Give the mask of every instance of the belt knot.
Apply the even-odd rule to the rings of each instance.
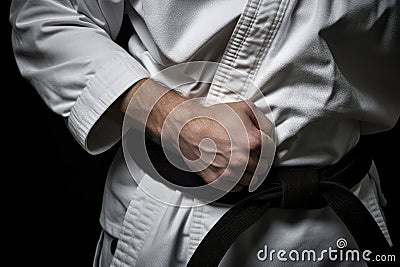
[[[289,209],[317,209],[326,206],[326,202],[322,196],[320,190],[320,182],[317,169],[313,167],[293,167],[289,168],[279,168],[276,173],[281,183],[283,192],[282,196],[281,207]]]

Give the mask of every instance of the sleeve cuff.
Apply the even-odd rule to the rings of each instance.
[[[125,91],[138,81],[149,76],[148,72],[132,57],[124,55],[119,55],[101,66],[96,70],[96,74],[92,78],[74,105],[68,118],[68,127],[75,138],[83,148],[91,154],[99,154],[107,150],[120,140],[122,128],[120,124],[107,116],[106,111]]]

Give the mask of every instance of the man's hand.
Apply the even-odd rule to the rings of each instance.
[[[218,104],[206,107],[201,105],[190,104],[190,109],[186,108],[182,108],[185,114],[179,114],[179,110],[172,119],[167,120],[166,123],[173,123],[177,121],[177,125],[182,125],[182,116],[186,122],[179,134],[179,147],[180,151],[186,158],[190,160],[188,167],[194,169],[203,169],[197,173],[208,183],[214,182],[220,177],[224,183],[232,184],[239,180],[239,183],[234,187],[232,191],[238,191],[249,185],[253,177],[264,173],[271,162],[260,162],[260,156],[263,142],[265,144],[273,140],[268,136],[272,131],[272,125],[261,111],[251,103],[246,101],[223,104]],[[213,158],[211,162],[195,161],[202,158],[207,159]],[[165,125],[164,129],[168,130],[171,126]],[[177,133],[171,130],[172,134]],[[237,177],[242,173],[241,177]],[[175,129],[178,127],[171,127]]]
[[[188,167],[194,170],[202,169],[197,173],[209,184],[221,177],[221,182],[232,184],[239,180],[239,182],[231,191],[238,191],[249,185],[253,177],[264,173],[268,168],[269,162],[260,158],[262,147],[270,148],[273,142],[271,137],[273,129],[272,124],[261,111],[250,102],[245,101],[223,104],[217,104],[207,107],[195,102],[188,101],[176,93],[153,81],[147,81],[142,89],[137,91],[138,85],[125,95],[121,109],[126,111],[128,115],[139,123],[146,126],[146,131],[159,140],[170,142],[177,139],[179,143],[174,147],[187,159]],[[150,114],[146,122],[144,117],[145,113]],[[201,162],[203,158],[212,160],[208,162]],[[198,166],[199,162],[206,167]],[[132,104],[128,104],[132,98]],[[242,173],[241,177],[237,177]]]

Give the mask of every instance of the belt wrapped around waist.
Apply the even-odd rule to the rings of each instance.
[[[289,209],[312,209],[319,208],[329,205],[350,231],[361,250],[380,250],[388,244],[382,232],[372,216],[363,204],[349,189],[355,186],[365,177],[369,170],[372,162],[372,155],[359,144],[338,162],[330,166],[317,168],[311,166],[293,167],[272,167],[262,185],[254,192],[243,191],[228,193],[216,201],[233,205],[220,219],[205,236],[192,256],[187,266],[217,266],[229,248],[238,236],[258,221],[269,208],[279,207]],[[205,184],[201,177],[194,173],[181,170],[172,165],[165,156],[161,146],[147,139],[146,146],[149,157],[154,167],[158,173],[173,184],[189,187],[201,186]]]

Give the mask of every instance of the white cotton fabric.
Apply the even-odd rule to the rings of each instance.
[[[274,166],[308,165],[323,166],[336,162],[358,142],[360,135],[382,131],[391,128],[399,118],[399,81],[395,70],[399,68],[399,50],[395,49],[399,28],[399,1],[351,1],[229,0],[207,1],[100,0],[96,1],[48,0],[14,0],[11,5],[12,41],[17,62],[23,76],[28,79],[53,111],[67,118],[70,131],[81,145],[90,153],[101,153],[115,144],[120,138],[121,126],[109,118],[107,110],[113,102],[136,82],[176,63],[198,60],[206,60],[220,62],[244,74],[260,88],[271,108],[271,115],[275,119],[277,147]],[[112,266],[184,266],[202,238],[228,207],[217,205],[208,205],[190,209],[176,208],[157,202],[139,189],[132,176],[158,188],[177,203],[190,203],[196,200],[158,184],[140,170],[130,174],[120,150],[111,166],[105,187],[103,207],[100,222],[107,233],[120,239]],[[326,248],[342,236],[353,242],[348,232],[329,208],[311,211],[288,211],[276,209],[267,212],[264,218],[237,240],[224,259],[222,266],[256,266],[266,264],[257,262],[255,252],[266,244],[274,248]],[[354,190],[371,212],[389,239],[379,202],[385,201],[378,193],[379,183],[376,171],[372,165],[371,172]],[[251,96],[251,90],[228,69],[220,68],[215,75],[215,81],[234,88],[240,96]],[[128,14],[135,31],[129,41],[129,51],[125,51],[113,41],[118,34],[124,14]],[[227,91],[215,86],[207,92],[209,97],[224,102],[236,99]],[[188,97],[196,95],[196,91],[187,90],[180,92]],[[254,99],[255,105],[261,105],[262,101]]]

